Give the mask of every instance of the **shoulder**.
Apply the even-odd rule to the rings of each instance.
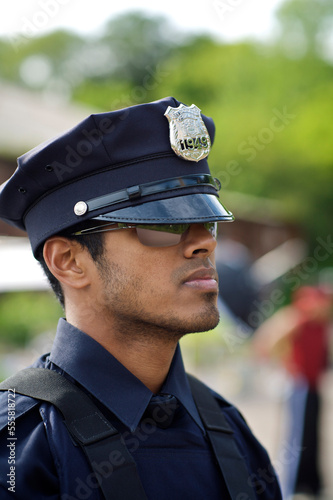
[[[246,464],[247,469],[249,473],[248,481],[255,491],[263,500],[266,498],[273,498],[277,500],[281,499],[280,487],[276,472],[273,466],[266,450],[257,439],[252,432],[241,412],[231,403],[216,392],[209,388],[208,389],[215,400],[228,423],[232,431],[237,446]]]
[[[21,395],[11,391],[0,391],[0,433],[7,429],[8,423],[15,419],[15,423],[25,415],[29,418],[30,411],[34,408],[38,413],[38,408],[39,402],[35,399],[25,396]]]
[[[236,440],[244,455],[249,455],[247,456],[255,455],[260,458],[269,461],[268,455],[266,451],[257,439],[253,434],[245,418],[238,408],[226,399],[212,389],[209,389],[212,395],[218,404],[222,413],[223,413],[229,424],[234,434]]]
[[[5,495],[3,499],[10,498],[11,492],[15,492],[15,498],[22,500],[29,498],[41,499],[54,498],[58,487],[58,475],[45,429],[45,423],[42,416],[42,404],[35,399],[17,394],[15,396],[15,407],[7,407],[11,392],[2,392],[0,396],[0,472],[0,490]],[[14,489],[8,490],[7,475],[10,471]]]
[[[235,438],[245,455],[250,453],[253,451],[262,452],[263,448],[253,435],[245,419],[238,409],[230,402],[204,383],[196,378],[190,375],[189,378],[192,392],[198,408],[201,407],[201,410],[205,409],[214,412],[219,408],[224,417],[227,422],[226,425],[231,428],[231,430],[235,436]]]
[[[1,389],[0,392],[0,433],[6,428],[9,420],[14,420],[9,417],[15,417],[15,421],[17,421],[23,417],[24,415],[28,416],[30,412],[34,407],[38,413],[38,407],[40,402],[36,399],[16,393],[15,389],[11,389],[5,390]],[[45,367],[45,360],[46,356],[43,356],[36,361],[33,366],[36,367]],[[3,382],[7,382],[10,378],[5,381]]]

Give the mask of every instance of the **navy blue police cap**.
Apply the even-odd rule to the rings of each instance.
[[[170,96],[154,102],[133,106],[115,111],[91,115],[67,132],[40,145],[18,158],[18,166],[12,177],[0,187],[0,217],[7,222],[27,232],[35,255],[39,247],[51,236],[63,233],[91,219],[108,221],[152,224],[193,223],[233,220],[233,216],[218,200],[219,182],[211,176],[207,159],[214,138],[215,128],[212,119],[203,115],[196,105],[186,106]]]

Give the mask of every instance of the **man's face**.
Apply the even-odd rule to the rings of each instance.
[[[200,224],[193,224],[183,236],[181,242],[177,245],[161,248],[144,246],[139,241],[135,229],[130,229],[106,232],[104,243],[105,248],[103,256],[97,265],[96,277],[98,288],[98,292],[95,298],[105,319],[109,318],[119,331],[127,332],[128,336],[137,332],[142,336],[161,335],[171,338],[178,338],[186,333],[204,331],[214,328],[218,324],[219,316],[217,305],[218,289],[214,258],[216,239]]]

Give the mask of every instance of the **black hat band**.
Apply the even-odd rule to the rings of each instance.
[[[214,178],[210,175],[206,174],[201,174],[197,175],[188,175],[166,179],[160,182],[152,182],[144,184],[132,186],[122,190],[85,201],[80,201],[75,204],[74,209],[75,215],[80,216],[92,211],[105,208],[124,201],[136,199],[154,194],[178,189],[186,187],[192,187],[198,185],[207,185],[212,187],[217,191],[219,191],[221,187],[219,180]]]

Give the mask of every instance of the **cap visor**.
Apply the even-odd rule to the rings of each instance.
[[[145,203],[110,212],[94,217],[95,220],[105,220],[123,222],[162,224],[167,223],[171,224],[176,223],[196,223],[214,221],[233,221],[234,217],[230,211],[226,210],[215,195],[197,193],[199,194],[188,195]]]

